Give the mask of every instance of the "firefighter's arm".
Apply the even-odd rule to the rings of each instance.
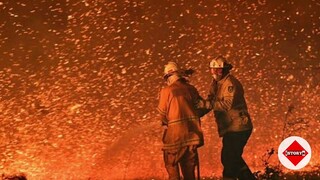
[[[222,89],[222,94],[223,94],[222,98],[218,98],[214,101],[213,108],[214,110],[223,111],[227,111],[231,109],[232,107],[233,102],[236,90],[236,87],[230,82],[226,82],[226,83]]]
[[[157,108],[158,112],[159,112],[158,117],[160,121],[162,126],[167,126],[168,122],[167,117],[166,119],[167,109],[167,104],[165,92],[162,90],[164,89],[162,89],[159,94],[159,103]]]
[[[212,108],[210,101],[202,98],[199,94],[197,90],[196,89],[195,87],[194,90],[194,104],[196,112],[199,117],[201,117],[208,113]]]
[[[168,125],[168,121],[166,117],[160,114],[159,117],[161,124],[162,127],[166,129]]]
[[[209,100],[205,99],[203,99],[203,98],[199,96],[198,103],[197,101],[196,107],[196,111],[198,116],[201,117],[208,113],[212,108],[212,106]]]
[[[198,115],[201,117],[208,113],[209,112],[213,109],[213,102],[215,98],[217,89],[217,81],[213,80],[210,86],[209,92],[207,98],[205,99],[204,100],[201,96],[199,99],[197,106]]]
[[[157,109],[159,113],[158,116],[162,126],[167,126],[168,122],[167,118],[166,117],[166,112],[162,111],[159,107]]]

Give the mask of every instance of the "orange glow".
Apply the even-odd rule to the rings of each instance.
[[[9,175],[23,173],[31,180],[56,179],[60,180],[81,179],[163,179],[167,177],[162,158],[161,145],[162,128],[156,118],[156,109],[158,92],[164,84],[162,77],[164,65],[169,61],[175,61],[185,68],[192,68],[196,71],[190,78],[190,82],[197,88],[202,96],[206,98],[211,78],[209,62],[218,55],[224,55],[234,67],[232,73],[239,78],[244,87],[248,108],[253,120],[254,130],[245,149],[244,157],[253,171],[264,171],[263,155],[273,147],[276,151],[282,139],[291,135],[301,136],[308,141],[312,149],[312,156],[310,164],[296,173],[306,174],[320,171],[320,106],[320,77],[319,4],[318,0],[302,1],[269,1],[265,0],[251,1],[188,1],[136,0],[114,1],[97,0],[65,1],[0,1],[0,174]],[[211,113],[202,119],[202,126],[205,137],[205,145],[199,149],[202,177],[221,177],[222,169],[220,159],[221,139],[219,139],[213,117]],[[277,155],[272,155],[269,161],[272,166],[278,165]],[[284,172],[289,173],[285,168],[281,167]]]

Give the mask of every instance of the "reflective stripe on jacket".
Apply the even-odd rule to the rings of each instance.
[[[236,132],[248,130],[252,129],[252,124],[250,116],[248,112],[247,105],[244,96],[244,91],[242,86],[240,82],[232,75],[229,74],[219,81],[212,84],[211,87],[209,97],[212,97],[212,101],[214,114],[218,128],[219,135],[222,136],[228,132]]]
[[[196,105],[201,98],[198,93],[195,87],[189,84],[183,80],[178,80],[169,86],[165,87],[160,91],[159,104],[157,108],[161,116],[162,124],[168,126],[163,135],[163,150],[177,149],[188,146],[195,145],[199,147],[203,145],[203,134],[200,125],[200,119],[196,112]]]

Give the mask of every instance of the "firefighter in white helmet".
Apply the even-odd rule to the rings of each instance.
[[[175,62],[169,62],[164,69],[164,78],[167,84],[167,86],[160,91],[158,109],[161,121],[164,128],[163,139],[162,137],[163,144],[164,160],[166,169],[170,180],[180,180],[179,165],[184,179],[192,180],[199,176],[199,168],[197,148],[204,144],[203,135],[200,124],[200,119],[197,113],[197,103],[202,100],[196,88],[188,83],[186,79],[183,75],[184,73]],[[197,166],[198,173],[195,172]]]
[[[242,85],[237,78],[230,74],[230,70],[234,67],[228,63],[224,57],[219,56],[210,61],[210,71],[213,78],[208,97],[217,123],[219,136],[222,137],[222,143],[223,145],[221,155],[221,160],[224,167],[223,174],[223,179],[229,179],[250,180],[255,178],[246,163],[242,157],[243,150],[251,134],[253,128],[250,116],[248,112],[247,105],[244,96],[244,90]]]

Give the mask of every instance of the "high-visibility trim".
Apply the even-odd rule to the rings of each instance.
[[[200,143],[200,138],[196,138],[198,139],[193,139],[187,140],[183,142],[174,143],[170,144],[164,144],[163,147],[165,149],[167,148],[180,147],[191,145],[195,145]]]
[[[157,109],[160,114],[165,116],[166,114],[166,112],[162,110],[158,107],[157,108]]]
[[[192,121],[196,121],[199,120],[199,117],[195,116],[193,117],[189,117],[180,119],[174,120],[169,121],[168,124],[169,125],[180,123],[186,122],[188,122],[184,120]]]

